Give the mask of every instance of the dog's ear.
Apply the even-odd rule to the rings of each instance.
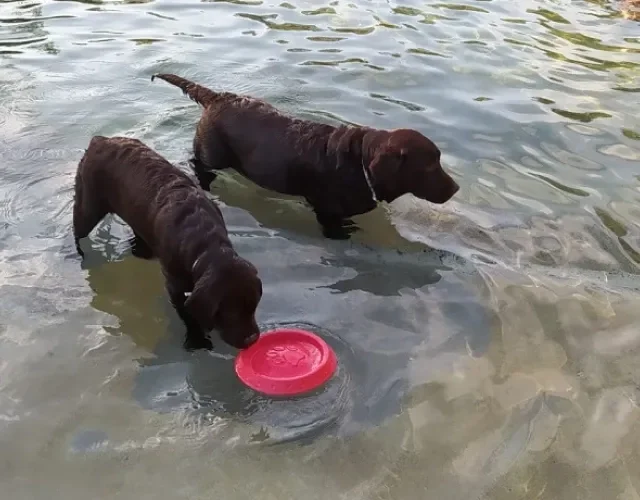
[[[406,151],[402,150],[398,151],[385,149],[377,152],[368,166],[369,173],[375,186],[385,186],[390,187],[397,184],[399,180],[400,169],[406,158]]]
[[[214,325],[214,320],[222,301],[223,293],[223,287],[221,286],[213,273],[207,273],[197,281],[191,293],[185,301],[185,307],[189,314],[200,323],[202,327],[208,330],[213,329]]]

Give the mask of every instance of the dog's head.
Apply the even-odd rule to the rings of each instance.
[[[417,197],[440,205],[449,200],[459,189],[458,184],[444,171],[440,162],[441,152],[433,142],[419,132],[409,129],[398,129],[391,131],[374,131],[365,135],[363,142],[363,158],[368,164],[363,165],[368,170],[375,192],[379,199],[389,202],[407,193],[412,193]]]
[[[211,266],[197,281],[191,294],[185,302],[186,309],[198,322],[205,332],[214,329],[219,330],[222,340],[233,347],[241,349],[249,346],[258,340],[260,333],[255,317],[255,312],[262,296],[262,283],[253,264],[235,255],[224,267],[216,266]]]

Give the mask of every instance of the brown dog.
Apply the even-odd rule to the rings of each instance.
[[[134,231],[134,255],[149,258],[157,255],[166,279],[166,287],[172,303],[187,328],[186,348],[212,347],[205,333],[219,327],[223,341],[237,348],[244,348],[256,341],[260,334],[255,318],[255,311],[262,295],[262,283],[254,266],[236,254],[229,239],[221,211],[188,176],[138,140],[121,137],[108,138],[97,136],[92,139],[79,165],[76,176],[73,215],[73,229],[77,249],[82,257],[79,240],[87,236],[104,216],[110,213],[119,215]]]
[[[231,167],[260,186],[282,193],[304,197],[314,209],[318,222],[324,227],[326,237],[348,238],[341,229],[345,218],[373,210],[379,201],[390,202],[407,193],[437,204],[446,203],[460,188],[440,165],[440,151],[435,144],[419,132],[409,129],[386,131],[363,127],[334,126],[297,119],[284,115],[271,105],[261,100],[225,92],[217,93],[173,74],[153,75],[180,88],[192,99],[204,107],[194,140],[194,167],[201,186],[207,190],[215,175],[210,171]]]

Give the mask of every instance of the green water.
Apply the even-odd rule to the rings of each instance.
[[[622,18],[617,3],[604,1],[496,0],[452,2],[310,1],[57,1],[1,0],[0,7],[0,483],[3,499],[378,499],[624,499],[640,499],[640,171],[640,24]],[[131,233],[118,219],[106,219],[92,236],[85,264],[76,257],[70,235],[72,182],[77,163],[92,134],[127,135],[139,138],[185,169],[199,108],[173,87],[149,78],[155,72],[173,72],[215,88],[256,95],[297,116],[331,123],[352,122],[385,128],[414,127],[432,138],[443,150],[443,162],[462,188],[450,203],[437,207],[408,196],[356,219],[362,229],[349,243],[323,240],[310,211],[297,200],[277,197],[226,171],[213,186],[237,250],[256,265],[266,286],[257,317],[264,327],[298,322],[325,334],[340,356],[340,371],[324,392],[296,401],[272,401],[243,390],[232,374],[233,351],[220,345],[214,353],[185,354],[180,345],[183,327],[167,302],[158,264],[132,259],[124,239]]]

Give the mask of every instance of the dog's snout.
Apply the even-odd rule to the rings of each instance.
[[[259,333],[255,333],[245,339],[245,347],[248,347],[255,343],[259,338],[260,334]]]

